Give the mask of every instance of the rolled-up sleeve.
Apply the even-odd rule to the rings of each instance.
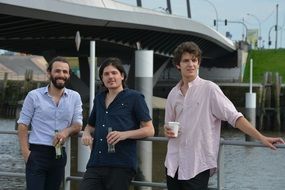
[[[77,93],[75,93],[75,97],[74,110],[74,114],[73,116],[72,123],[83,124],[83,119],[82,110],[83,112],[82,106],[82,102],[79,94]]]
[[[34,107],[34,99],[32,93],[28,93],[28,94],[25,99],[23,103],[22,110],[21,108],[20,116],[17,122],[18,124],[23,123],[21,124],[29,125],[31,122],[31,120],[33,116],[35,108]]]

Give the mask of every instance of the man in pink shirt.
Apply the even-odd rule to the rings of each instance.
[[[210,170],[217,168],[217,160],[220,140],[221,122],[222,120],[226,121],[246,134],[260,141],[265,145],[272,149],[276,149],[275,144],[284,143],[282,138],[267,137],[258,132],[240,112],[238,112],[232,103],[223,93],[216,83],[203,79],[198,76],[198,71],[201,61],[201,50],[194,42],[184,42],[177,47],[174,52],[173,62],[181,74],[182,79],[170,92],[167,99],[165,114],[165,123],[175,121],[180,123],[180,127],[178,137],[176,137],[170,129],[165,126],[165,136],[169,138],[166,158],[165,162],[168,190],[207,190],[210,174]]]

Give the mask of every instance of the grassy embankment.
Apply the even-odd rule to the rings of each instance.
[[[285,49],[280,49],[278,50],[251,50],[248,57],[244,75],[244,81],[242,82],[249,82],[250,62],[251,57],[253,60],[253,83],[262,83],[263,81],[264,73],[268,71],[273,73],[271,74],[275,74],[277,71],[281,77],[282,75],[282,83],[284,83],[285,75]]]

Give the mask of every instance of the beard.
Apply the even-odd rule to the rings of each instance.
[[[51,76],[51,81],[54,87],[58,89],[63,89],[66,85],[66,83],[70,80],[67,78],[58,77],[56,78]],[[58,79],[65,81],[62,83],[58,83],[57,80],[60,80]]]

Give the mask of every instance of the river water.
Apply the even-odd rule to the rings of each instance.
[[[21,156],[19,148],[18,139],[16,135],[12,135],[0,134],[0,171],[3,172],[18,172],[23,173],[24,171],[24,162]],[[3,190],[23,190],[25,185],[25,181],[24,178],[20,177],[6,177],[0,176],[0,189]],[[0,119],[0,130],[14,130],[15,124],[15,120],[9,119]]]
[[[276,152],[267,148],[257,147],[255,148],[249,147],[225,146],[224,167],[224,174],[225,190],[280,190],[285,189],[285,149],[278,149]],[[16,135],[6,135],[0,134],[0,171],[11,172],[17,172],[24,173],[24,162],[20,154],[18,140]],[[153,148],[154,155],[153,164],[153,181],[158,182],[164,182],[164,173],[163,161],[165,154],[165,143],[159,142],[160,143],[155,142]],[[20,177],[6,177],[0,176],[0,190],[25,190],[25,180]],[[225,140],[245,140],[244,135],[237,130],[228,130],[223,129],[222,136]],[[13,119],[0,119],[0,130],[14,130],[15,122]],[[210,180],[210,187],[216,187],[216,174]],[[283,137],[285,137],[284,133],[267,133],[267,135],[277,135]]]

